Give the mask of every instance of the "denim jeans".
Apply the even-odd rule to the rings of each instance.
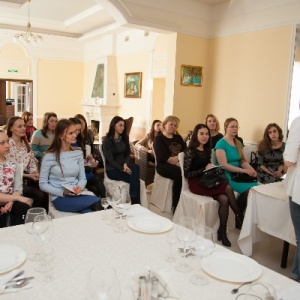
[[[292,201],[292,199],[290,196],[290,212],[292,220],[294,227],[296,237],[296,241],[297,247],[295,255],[294,262],[292,270],[292,277],[295,279],[300,280],[300,205]]]
[[[108,178],[114,180],[118,180],[126,182],[130,184],[130,191],[129,191],[132,203],[133,204],[140,204],[140,183],[139,179],[140,175],[140,170],[138,165],[136,164],[132,164],[127,166],[132,170],[132,174],[130,175],[117,169],[113,169],[106,172]]]

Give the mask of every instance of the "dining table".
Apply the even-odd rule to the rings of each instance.
[[[281,265],[283,268],[286,267],[286,263],[288,252],[288,248],[289,244],[296,245],[295,233],[290,214],[289,205],[289,198],[284,189],[284,182],[274,182],[276,183],[262,184],[255,187],[251,188],[249,192],[247,206],[242,228],[238,240],[238,244],[243,254],[251,256],[253,252],[253,245],[258,242],[263,240],[269,235],[280,239],[284,241]]]
[[[111,210],[76,215],[53,220],[54,233],[49,245],[55,249],[55,254],[53,274],[54,278],[53,282],[46,282],[42,280],[42,274],[34,270],[37,262],[26,259],[18,268],[25,270],[26,276],[34,276],[31,288],[19,292],[0,295],[0,299],[15,300],[33,299],[40,300],[69,300],[86,299],[87,280],[89,271],[92,267],[103,268],[112,267],[116,269],[121,286],[121,295],[119,299],[130,300],[122,294],[122,287],[131,287],[135,290],[139,276],[146,275],[147,270],[153,270],[162,276],[165,282],[176,291],[177,296],[159,299],[177,299],[188,300],[203,299],[208,300],[212,299],[233,300],[238,296],[231,293],[232,289],[236,288],[242,283],[228,281],[204,272],[204,276],[208,279],[209,283],[204,286],[198,286],[191,283],[189,279],[193,273],[199,270],[199,263],[192,254],[185,259],[192,267],[192,272],[186,273],[179,272],[175,268],[182,258],[182,253],[177,249],[181,246],[179,242],[173,246],[173,252],[176,258],[175,262],[171,263],[167,261],[170,251],[170,246],[167,241],[168,232],[175,229],[173,223],[155,233],[128,226],[130,221],[137,217],[141,219],[155,215],[145,208],[138,205],[132,205],[127,213],[127,220],[123,221],[128,230],[123,233],[115,232],[112,226],[108,225],[104,217],[111,214]],[[37,243],[30,234],[26,232],[24,224],[0,229],[0,248],[3,244],[16,246],[25,250],[27,257],[34,249]],[[297,289],[299,284],[292,280],[263,266],[257,264],[262,271],[260,276],[254,281],[269,283],[273,285],[276,290],[281,291]],[[221,253],[234,254],[233,252],[217,244],[215,250],[211,256]],[[230,275],[234,275],[234,270],[225,270]],[[202,263],[208,258],[203,258]],[[287,297],[282,300],[292,299]]]

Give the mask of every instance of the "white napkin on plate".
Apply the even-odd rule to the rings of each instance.
[[[13,278],[21,271],[20,269],[16,269],[12,271],[0,278],[0,294],[10,293],[17,292],[27,289],[32,287],[32,284],[30,283],[21,288],[6,288],[6,284]],[[16,279],[21,279],[25,277],[24,274],[22,275],[15,278]]]

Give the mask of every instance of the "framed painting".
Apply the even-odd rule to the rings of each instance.
[[[133,73],[125,73],[124,82],[124,97],[131,98],[141,98],[142,88],[142,72],[137,72]]]
[[[185,86],[189,86],[200,87],[202,86],[203,77],[202,72],[202,67],[199,66],[183,65],[181,67],[181,85]]]

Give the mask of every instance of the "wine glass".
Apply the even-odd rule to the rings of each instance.
[[[193,218],[189,217],[181,217],[178,222],[177,224],[176,235],[179,242],[183,244],[184,249],[183,256],[181,262],[182,263],[177,266],[176,265],[176,269],[181,272],[188,272],[192,270],[191,266],[190,265],[186,263],[186,255],[189,248],[191,244],[195,239],[196,238],[195,225],[195,221]]]
[[[122,223],[122,219],[124,215],[125,212],[130,208],[131,204],[131,199],[128,191],[126,187],[124,186],[123,186],[120,191],[120,200],[115,203],[115,210],[119,215],[120,221],[119,225],[114,227],[114,231],[119,233],[123,233],[127,231],[127,226],[124,226]]]
[[[25,228],[28,233],[32,235],[32,224],[34,220],[35,217],[39,215],[46,215],[46,208],[36,207],[34,208],[30,208],[27,212],[25,218],[24,225],[25,223]],[[40,254],[36,248],[28,257],[31,260],[36,261],[41,259]]]
[[[53,235],[53,225],[51,216],[42,214],[35,217],[32,226],[32,233],[39,246],[43,246],[47,245],[50,241]]]
[[[115,268],[100,266],[102,267],[95,267],[91,268],[88,275],[88,279],[86,287],[85,298],[87,300],[115,300],[119,299],[120,293],[120,287]]]
[[[275,288],[270,284],[266,282],[253,282],[249,287],[247,291],[240,297],[239,298],[246,300],[257,300],[262,299],[266,300],[269,299],[276,300],[277,296]]]
[[[50,282],[54,280],[54,276],[53,272],[54,266],[55,251],[53,247],[48,247],[50,246],[46,247],[42,250],[42,263],[41,263],[39,268],[34,268],[38,271],[43,273],[42,280],[48,282]]]
[[[107,186],[106,191],[106,198],[108,202],[108,203],[112,208],[114,212],[115,210],[115,205],[119,200],[120,202],[120,193],[121,195],[120,187],[117,185],[111,184]],[[108,219],[106,223],[109,225],[113,226],[117,224],[119,222],[117,221],[116,220],[114,215],[112,212],[112,216]]]
[[[194,242],[194,246],[192,250],[192,251],[199,259],[199,269],[198,273],[194,274],[190,279],[191,282],[196,285],[206,285],[208,282],[207,278],[203,276],[203,274],[201,270],[201,264],[202,258],[208,256],[213,253],[213,252],[215,248],[215,244],[213,234],[213,230],[210,228],[205,226],[199,225],[196,228],[196,232],[197,236]]]
[[[167,235],[167,242],[170,246],[170,248],[169,257],[165,260],[168,262],[173,262],[177,259],[173,256],[172,250],[172,246],[176,244],[177,242],[176,229],[172,229],[174,230],[169,231]]]
[[[107,198],[101,198],[101,204],[103,207],[105,211],[104,213],[103,220],[107,220],[107,212],[106,212],[109,205],[108,200],[107,202]]]

